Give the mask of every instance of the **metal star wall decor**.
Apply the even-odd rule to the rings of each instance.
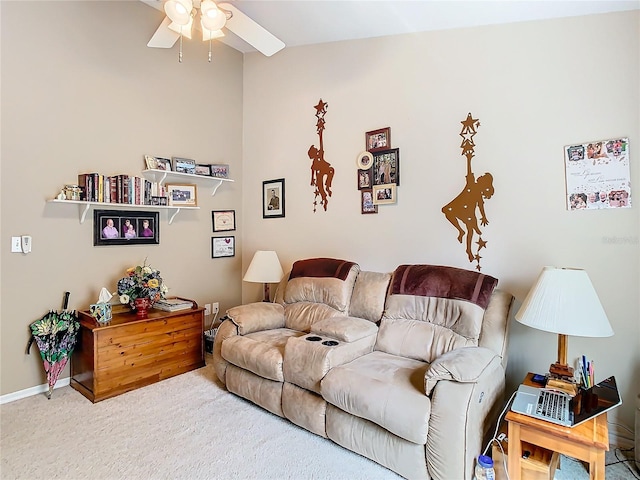
[[[478,254],[482,248],[486,248],[487,242],[481,238],[482,233],[478,226],[478,221],[483,226],[488,225],[484,207],[484,199],[490,199],[494,192],[493,177],[490,173],[485,173],[476,180],[475,175],[472,171],[471,164],[472,160],[475,155],[475,148],[474,137],[480,125],[479,119],[474,119],[470,112],[466,119],[461,122],[463,126],[460,135],[463,139],[461,144],[462,154],[467,160],[467,174],[465,178],[465,187],[452,201],[443,207],[442,211],[447,219],[459,232],[457,239],[461,244],[466,234],[466,252],[470,262],[477,262],[476,269],[481,270],[480,261],[482,257]],[[475,243],[477,249],[473,252],[474,238],[475,234],[479,237]],[[478,219],[478,210],[481,215]]]
[[[315,107],[316,111],[315,115],[317,119],[316,126],[317,133],[319,137],[319,149],[312,144],[308,151],[308,155],[311,160],[311,186],[315,187],[314,196],[313,209],[314,213],[318,204],[318,197],[320,197],[320,203],[326,212],[328,203],[328,199],[332,194],[331,187],[332,181],[335,171],[333,167],[324,159],[323,132],[325,129],[325,122],[324,117],[327,111],[328,105],[321,98]]]

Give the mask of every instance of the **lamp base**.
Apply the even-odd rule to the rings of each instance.
[[[550,365],[549,371],[551,375],[557,378],[565,379],[566,380],[573,379],[574,375],[574,369],[566,364],[562,364],[558,362]]]

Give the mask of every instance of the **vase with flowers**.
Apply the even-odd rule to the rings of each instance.
[[[117,291],[121,304],[129,304],[139,317],[146,318],[148,308],[152,307],[154,302],[165,297],[168,290],[162,279],[159,271],[147,265],[146,261],[141,265],[135,266],[127,269],[126,276],[119,280],[117,286]]]

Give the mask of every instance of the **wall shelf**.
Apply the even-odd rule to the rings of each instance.
[[[211,196],[214,196],[222,183],[227,182],[235,182],[232,179],[222,178],[200,175],[153,169],[148,169],[143,171],[142,170],[142,175],[148,180],[162,184],[175,182],[180,183],[197,183],[207,185],[212,189]]]
[[[96,202],[69,200],[64,200],[54,199],[46,201],[49,203],[66,204],[73,204],[78,205],[80,224],[84,223],[87,214],[92,207],[112,208],[135,209],[165,210],[169,210],[169,220],[168,222],[170,225],[181,210],[197,210],[201,207],[193,206],[195,207],[183,206],[178,207],[176,206],[140,205],[116,203]]]

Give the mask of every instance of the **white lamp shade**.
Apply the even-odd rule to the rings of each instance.
[[[585,270],[580,269],[545,267],[525,299],[515,318],[521,323],[540,330],[572,336],[593,337],[611,337],[614,333],[593,286]]]
[[[261,283],[279,283],[283,276],[283,272],[277,255],[275,251],[256,251],[252,260],[243,278],[243,281]]]
[[[212,0],[204,0],[201,4],[201,21],[203,28],[213,31],[219,30],[225,26],[227,20],[225,13],[220,10]]]
[[[188,24],[192,16],[193,5],[192,0],[167,0],[164,5],[165,12],[172,22],[184,26]]]

